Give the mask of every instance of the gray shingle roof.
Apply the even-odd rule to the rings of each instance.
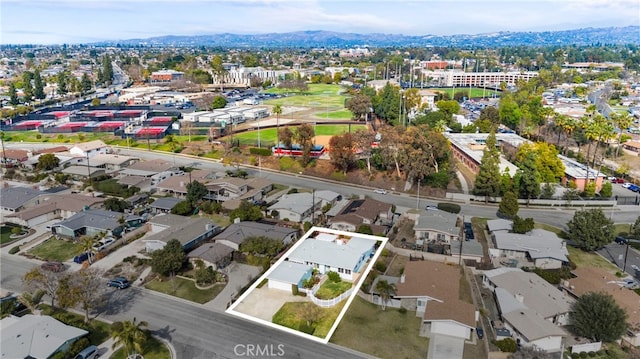
[[[297,232],[296,229],[289,228],[268,224],[255,222],[243,221],[244,222],[234,223],[229,226],[221,233],[214,237],[215,240],[226,240],[238,244],[242,244],[247,237],[264,236],[273,239],[283,240],[292,233]]]
[[[543,258],[552,258],[560,261],[567,262],[567,258],[568,252],[563,240],[558,237],[555,233],[540,229],[534,229],[526,234],[511,233],[504,231],[498,231],[493,233],[497,248],[503,250],[519,251],[528,253],[532,259]]]
[[[420,210],[414,225],[414,230],[424,230],[431,229],[457,236],[460,234],[460,228],[456,227],[457,215],[438,210],[439,211],[427,210]]]
[[[142,219],[138,216],[128,215],[118,212],[96,209],[89,209],[78,213],[63,221],[57,223],[56,226],[63,226],[75,231],[85,227],[89,227],[107,230],[111,230],[121,226],[118,222],[120,217],[124,216],[127,221]]]
[[[313,270],[311,266],[289,261],[284,261],[279,265],[273,269],[273,270],[267,277],[268,279],[291,284],[297,284],[300,280],[308,271]]]
[[[157,199],[151,204],[151,208],[156,208],[164,210],[170,210],[182,200],[177,198],[171,197],[165,197]]]
[[[166,243],[172,239],[178,240],[183,246],[208,232],[207,226],[212,226],[217,227],[213,222],[205,218],[198,218],[194,219],[182,216],[168,215],[154,217],[154,221],[158,217],[165,217],[172,216],[179,217],[182,219],[177,223],[171,224],[165,229],[152,235],[145,240],[150,241],[161,241]],[[212,233],[215,234],[216,230]],[[209,238],[203,238],[204,240]]]
[[[40,190],[36,190],[29,187],[9,187],[7,188],[2,188],[0,191],[0,207],[7,208],[14,210],[18,209],[30,200],[35,198],[41,194]]]
[[[198,258],[206,261],[210,263],[216,263],[221,260],[233,253],[234,249],[227,246],[223,244],[217,243],[206,243],[187,254],[187,258]]]
[[[313,238],[307,238],[289,255],[289,259],[301,262],[308,262],[328,265],[335,268],[343,268],[353,270],[355,266],[359,261],[363,254],[373,247],[375,243],[371,240],[358,237],[353,237],[345,244],[339,245],[332,241],[320,240]]]

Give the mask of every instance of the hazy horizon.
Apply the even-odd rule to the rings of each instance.
[[[591,27],[598,28],[640,25],[640,2],[633,0],[543,0],[539,1],[495,0],[484,2],[445,0],[400,1],[384,0],[365,1],[361,0],[181,0],[113,0],[109,1],[89,0],[3,0],[0,4],[1,44],[69,44],[146,38],[171,35],[212,35],[224,33],[248,34],[280,33],[316,30],[366,34],[372,33],[423,35],[479,34],[503,31],[528,31],[532,32],[568,30]]]

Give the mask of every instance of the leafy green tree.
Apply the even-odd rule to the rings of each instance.
[[[332,136],[329,143],[331,150],[329,153],[331,162],[336,169],[339,170],[345,174],[356,164],[356,156],[354,152],[354,141],[352,135],[349,133],[343,133],[345,134]]]
[[[521,166],[518,191],[521,198],[527,199],[527,207],[531,198],[537,198],[540,193],[540,177],[535,160],[535,153],[529,153],[525,158],[521,164]]]
[[[453,114],[458,114],[460,110],[460,106],[457,100],[442,100],[437,102],[436,101],[436,106],[439,112],[442,112],[445,120],[447,124],[451,123]]]
[[[91,90],[93,85],[92,84],[91,80],[87,74],[85,72],[82,76],[80,83],[81,91],[82,94],[84,94],[90,91]]]
[[[171,213],[177,215],[188,216],[192,214],[194,209],[190,202],[187,200],[185,200],[178,203],[171,209]]]
[[[508,192],[510,191],[514,192],[514,181],[509,172],[510,172],[508,166],[502,174],[500,180],[500,194],[503,195]]]
[[[585,186],[583,194],[585,198],[593,198],[595,195],[596,190],[596,186],[595,182],[590,182],[585,185]]]
[[[211,284],[215,283],[216,279],[216,273],[212,266],[205,266],[203,262],[200,259],[196,264],[195,279],[198,284],[202,284],[204,285]]]
[[[500,193],[500,179],[501,179],[499,167],[500,159],[500,155],[499,151],[496,147],[497,143],[495,133],[491,132],[487,138],[485,147],[483,151],[483,156],[480,165],[478,174],[476,177],[473,191],[474,195],[485,196],[485,203],[488,202],[489,197],[497,197]]]
[[[39,267],[35,267],[23,276],[23,282],[27,289],[32,290],[39,290],[44,292],[50,299],[51,307],[55,309],[55,302],[58,296],[58,291],[61,286],[62,278],[66,275],[61,272],[57,272],[44,270]]]
[[[498,210],[501,215],[507,218],[512,218],[516,217],[519,209],[519,206],[517,196],[514,192],[508,190],[502,197]]]
[[[39,70],[36,69],[34,72],[34,95],[36,99],[43,99],[47,96],[44,92],[44,86],[42,78]]]
[[[244,242],[240,246],[240,252],[247,253],[255,255],[266,256],[272,258],[276,256],[284,247],[284,243],[280,240],[271,238],[263,236],[255,236],[246,238]]]
[[[372,105],[371,99],[368,95],[359,94],[347,100],[345,106],[352,114],[353,119],[360,120],[364,117],[371,111]]]
[[[215,96],[213,99],[211,106],[212,109],[218,109],[226,107],[227,103],[227,101],[225,97],[223,96]]]
[[[192,181],[186,185],[187,191],[186,200],[194,207],[200,202],[205,195],[207,195],[208,191],[205,185],[197,181]]]
[[[262,212],[258,206],[254,205],[244,199],[240,204],[239,207],[233,210],[229,214],[230,219],[232,222],[235,218],[239,218],[242,221],[256,221],[262,218]]]
[[[104,204],[103,204],[106,210],[112,211],[119,212],[123,213],[125,210],[129,208],[129,204],[125,201],[118,198],[113,197],[105,200]]]
[[[619,306],[611,295],[604,293],[589,292],[581,296],[577,301],[572,304],[570,315],[570,321],[578,335],[591,339],[594,341],[612,342],[618,340],[626,331],[628,326],[626,322],[628,317],[625,311]]]
[[[302,157],[302,163],[305,167],[309,163],[310,159],[310,155],[313,145],[313,140],[315,136],[315,133],[313,125],[308,123],[304,123],[298,127],[295,134],[295,138],[302,149],[303,156]]]
[[[57,90],[59,94],[63,95],[68,93],[68,81],[67,74],[64,72],[60,72],[57,76]]]
[[[29,71],[25,71],[23,74],[22,78],[23,86],[24,100],[29,103],[32,99],[34,95],[34,90],[33,86],[31,82],[33,74]]]
[[[41,155],[38,159],[38,161],[36,167],[37,169],[47,171],[52,170],[58,167],[60,162],[59,158],[57,158],[54,154],[50,153],[49,153]]]
[[[18,301],[28,308],[30,312],[34,314],[38,312],[38,308],[45,293],[45,292],[41,290],[37,290],[33,293],[29,292],[25,292],[21,293],[18,297]]]
[[[73,273],[70,280],[71,286],[72,297],[84,312],[85,319],[85,323],[88,323],[90,319],[90,312],[102,305],[102,289],[104,286],[103,272],[93,268],[88,268]]]
[[[170,239],[162,249],[152,252],[151,257],[151,267],[154,272],[165,276],[173,274],[182,268],[186,260],[186,256],[180,242],[176,239]]]
[[[573,241],[576,246],[586,251],[598,250],[614,240],[614,231],[613,222],[604,215],[602,209],[589,209],[575,212],[574,216],[567,224],[569,229],[568,234],[569,239]]]
[[[121,345],[123,347],[127,357],[138,358],[137,354],[143,352],[143,347],[148,338],[148,334],[146,330],[149,324],[145,321],[137,322],[135,316],[132,321],[116,322],[111,325],[111,338],[115,339],[112,348],[114,350]]]
[[[367,234],[369,235],[373,235],[373,231],[370,225],[366,224],[361,224],[356,230],[357,233]]]
[[[93,247],[95,244],[95,238],[90,236],[84,236],[79,239],[80,245],[79,252],[78,254],[88,253],[88,261],[90,265],[93,261],[94,254],[93,251]]]
[[[386,310],[386,306],[389,301],[391,297],[397,291],[395,284],[390,283],[386,280],[381,279],[376,283],[375,290],[380,296],[381,304],[383,310]]]
[[[535,223],[533,219],[534,218],[522,218],[516,215],[513,220],[512,231],[514,233],[524,234],[534,229]]]
[[[558,156],[558,152],[554,145],[549,144],[545,142],[539,142],[535,143],[525,143],[519,147],[516,157],[516,162],[520,165],[525,162],[528,156],[532,156],[535,167],[539,174],[540,180],[541,182],[552,183],[558,182],[564,175],[564,165]]]
[[[9,96],[9,104],[15,106],[19,104],[20,103],[19,99],[17,95],[17,91],[15,85],[16,84],[12,82],[10,83],[9,84],[8,92]]]
[[[603,198],[611,198],[613,194],[613,187],[611,183],[612,182],[605,182],[604,184],[603,182],[600,192],[600,196]]]

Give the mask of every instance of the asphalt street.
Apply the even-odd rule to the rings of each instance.
[[[604,248],[598,251],[599,254],[616,265],[620,268],[625,270],[629,274],[640,280],[640,271],[637,271],[633,268],[640,268],[640,252],[629,246],[623,245],[615,243],[611,243]],[[626,258],[626,267],[625,264],[625,256]]]

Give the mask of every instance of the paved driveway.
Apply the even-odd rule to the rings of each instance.
[[[233,262],[224,271],[228,276],[229,282],[222,291],[211,301],[204,304],[205,307],[211,309],[221,311],[225,311],[232,297],[236,294],[248,283],[254,278],[260,274],[260,269],[259,267]]]
[[[430,339],[427,357],[429,359],[450,359],[463,358],[464,348],[464,339],[438,334],[432,334]]]
[[[236,306],[234,310],[266,321],[271,322],[274,314],[287,302],[300,302],[309,301],[306,297],[294,296],[291,292],[275,289],[269,289],[267,285],[266,285],[261,288],[257,288],[246,297],[241,303]]]

